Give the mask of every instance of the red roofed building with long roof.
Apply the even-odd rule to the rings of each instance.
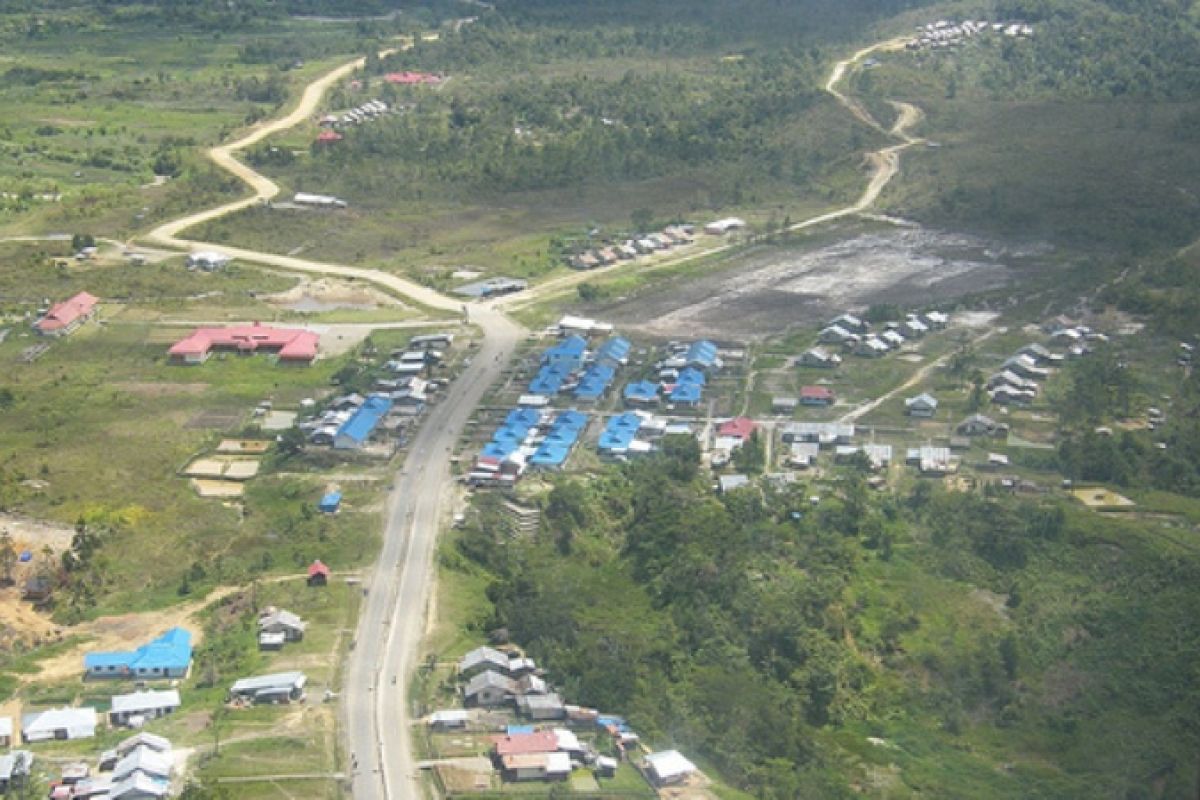
[[[383,80],[390,84],[401,85],[437,84],[441,82],[441,77],[429,73],[405,71],[388,73],[383,76]]]
[[[801,386],[800,393],[800,402],[805,405],[832,405],[835,401],[836,397],[834,392],[829,387],[814,385]]]
[[[319,336],[311,331],[270,327],[256,322],[251,325],[243,325],[220,328],[198,328],[189,336],[173,345],[169,351],[170,358],[178,363],[193,364],[204,363],[214,350],[223,350],[246,354],[262,351],[276,352],[281,362],[309,364],[317,357]]]
[[[81,292],[72,298],[54,305],[33,326],[39,334],[50,336],[66,336],[95,315],[98,298],[86,292]]]
[[[322,130],[316,138],[316,142],[323,145],[336,143],[343,140],[343,135],[333,130]]]
[[[558,751],[558,739],[554,731],[540,731],[529,733],[517,733],[495,738],[495,749],[496,755],[502,758],[507,756],[537,753],[549,753]]]

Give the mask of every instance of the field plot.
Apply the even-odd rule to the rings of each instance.
[[[1134,501],[1111,490],[1101,487],[1083,487],[1072,489],[1071,494],[1088,508],[1099,510],[1117,510],[1130,509],[1136,506]]]

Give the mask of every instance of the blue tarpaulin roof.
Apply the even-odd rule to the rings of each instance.
[[[636,414],[626,413],[611,418],[606,425],[600,437],[598,446],[600,450],[607,451],[627,449],[629,444],[633,441],[641,425],[641,420]]]
[[[626,385],[624,392],[624,397],[628,400],[638,400],[647,401],[655,399],[658,394],[658,384],[648,381],[640,381]]]
[[[576,397],[582,399],[595,399],[601,396],[610,384],[615,374],[614,369],[610,366],[602,364],[595,364],[586,371],[575,391]]]
[[[176,627],[169,630],[161,636],[133,651],[89,653],[85,655],[85,668],[89,669],[113,667],[133,671],[142,670],[177,671],[181,670],[186,671],[192,659],[191,634],[186,629]]]
[[[700,385],[688,383],[681,383],[675,385],[669,396],[669,400],[673,403],[696,403],[700,401],[702,396],[702,388]]]
[[[392,406],[392,399],[386,395],[372,394],[358,409],[337,431],[337,436],[345,436],[360,443],[366,441],[379,422],[390,410]]]
[[[340,492],[334,491],[325,494],[322,498],[318,507],[320,511],[327,512],[331,512],[335,511],[339,508],[342,497]]]
[[[544,351],[541,357],[541,363],[546,364],[560,362],[572,363],[576,365],[581,362],[586,349],[587,341],[578,335],[572,335]]]
[[[679,374],[676,380],[676,384],[692,384],[700,386],[706,385],[706,378],[703,372],[692,367],[685,367]]]

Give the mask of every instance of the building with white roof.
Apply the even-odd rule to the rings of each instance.
[[[56,739],[65,740],[94,737],[97,724],[97,713],[94,707],[65,707],[26,714],[22,719],[22,735],[25,742],[36,742]]]
[[[661,786],[680,782],[698,770],[696,766],[676,750],[668,750],[646,755],[645,762],[647,772],[654,783]]]
[[[112,725],[135,724],[139,719],[143,721],[160,717],[172,713],[181,706],[179,690],[172,689],[168,690],[150,690],[112,696],[109,718]]]

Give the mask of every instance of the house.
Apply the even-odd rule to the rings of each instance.
[[[7,748],[11,747],[13,738],[13,722],[12,717],[0,717],[0,748]]]
[[[248,325],[240,325],[221,328],[198,328],[185,338],[175,343],[167,352],[172,363],[191,365],[203,364],[214,352],[234,352],[240,355],[249,355],[258,352],[275,353],[280,363],[306,365],[315,360],[318,354],[319,336],[315,333],[299,329],[274,328],[256,322]]]
[[[650,381],[638,381],[627,384],[623,392],[624,402],[628,405],[634,406],[657,405],[659,401],[659,385]]]
[[[896,349],[900,348],[906,341],[905,337],[896,330],[885,330],[879,337],[889,348]]]
[[[989,391],[991,402],[998,405],[1008,405],[1023,406],[1031,404],[1037,396],[1033,391],[1019,389],[1006,384]]]
[[[497,757],[503,758],[504,756],[534,753],[544,753],[557,752],[559,749],[557,736],[553,731],[545,730],[533,732],[516,733],[496,738],[493,751]]]
[[[285,642],[297,642],[303,639],[307,624],[297,615],[284,609],[267,608],[260,616],[258,620],[258,627],[260,635],[260,642],[262,635],[281,636]]]
[[[229,694],[232,701],[247,701],[255,704],[264,703],[287,703],[303,699],[307,676],[300,672],[292,671],[240,679],[231,686]]]
[[[90,678],[133,678],[144,679],[186,677],[190,669],[192,657],[191,633],[183,628],[176,627],[169,630],[161,636],[133,651],[98,652],[85,655],[84,663],[86,676]]]
[[[728,420],[720,424],[717,429],[717,436],[723,438],[732,438],[743,442],[748,439],[757,429],[757,424],[751,418],[739,416]]]
[[[823,368],[835,368],[841,364],[842,360],[839,354],[830,353],[822,348],[816,347],[807,351],[800,356],[798,363],[801,366]]]
[[[555,693],[543,695],[525,695],[518,698],[517,703],[518,710],[523,714],[533,720],[554,720],[566,718],[566,708],[560,696]]]
[[[670,403],[674,405],[694,407],[702,401],[703,385],[687,383],[676,383],[671,389],[667,396]]]
[[[798,407],[800,402],[799,398],[787,396],[776,396],[772,398],[772,412],[776,414],[789,415],[795,412]]]
[[[497,671],[505,675],[509,674],[510,660],[507,654],[489,647],[481,646],[465,654],[458,664],[459,674],[467,677],[472,676],[486,670]]]
[[[87,779],[90,774],[90,766],[85,762],[72,762],[63,765],[60,772],[60,784],[70,786]]]
[[[710,222],[704,226],[705,233],[711,235],[724,235],[732,231],[744,229],[746,225],[745,221],[740,218],[734,217],[729,217]]]
[[[50,598],[52,594],[52,586],[51,582],[48,578],[39,576],[32,576],[25,581],[22,593],[22,599],[38,603],[44,602]]]
[[[10,789],[22,785],[29,776],[34,759],[33,753],[23,750],[15,750],[0,756],[0,792],[7,793]]]
[[[408,343],[408,347],[428,349],[440,347],[451,347],[455,338],[455,334],[448,332],[439,332],[439,333],[419,335],[411,338]]]
[[[303,192],[297,192],[293,198],[293,202],[299,205],[311,206],[315,207],[324,208],[344,209],[348,207],[347,202],[334,196],[315,194]]]
[[[920,418],[932,418],[936,413],[938,405],[937,399],[928,393],[923,393],[914,397],[905,399],[906,413],[910,416]]]
[[[1031,343],[1024,346],[1017,351],[1018,355],[1026,355],[1033,359],[1037,364],[1056,363],[1061,361],[1062,357],[1052,352],[1044,346],[1038,343]]]
[[[332,491],[324,494],[318,504],[318,510],[323,513],[334,513],[339,510],[342,497],[341,493],[337,491]]]
[[[157,779],[169,779],[173,765],[173,759],[170,752],[160,752],[148,747],[137,747],[130,751],[118,761],[113,770],[113,782],[119,782],[126,779],[136,772],[140,772]]]
[[[112,753],[118,758],[122,757],[133,750],[140,747],[146,747],[161,753],[171,752],[172,747],[170,741],[164,737],[143,731],[120,742]]]
[[[854,315],[847,313],[843,313],[828,323],[828,327],[839,327],[852,333],[863,334],[867,332],[869,325],[863,320]]]
[[[1035,381],[1024,378],[1011,371],[1006,369],[994,374],[990,376],[986,385],[989,390],[998,388],[1002,386],[1006,386],[1020,390],[1036,393],[1038,385]]]
[[[857,334],[842,327],[837,325],[831,325],[821,330],[818,334],[818,341],[825,344],[847,344],[857,342],[859,338]]]
[[[669,750],[648,754],[644,760],[644,765],[647,775],[656,786],[664,786],[680,783],[697,771],[697,767],[676,750]]]
[[[1028,355],[1021,354],[1009,358],[1003,363],[1002,367],[1028,380],[1037,380],[1047,378],[1050,371],[1037,366],[1036,360]]]
[[[468,706],[494,707],[506,704],[517,694],[516,682],[504,674],[491,669],[489,669],[474,676],[467,684],[464,690],[464,696]]]
[[[567,780],[572,769],[570,754],[557,752],[509,755],[499,758],[504,779],[512,781],[551,780]]]
[[[32,325],[39,335],[59,337],[68,335],[95,316],[97,310],[98,298],[86,292],[81,292],[69,299],[54,305]]]
[[[928,311],[919,316],[928,326],[931,330],[941,330],[946,328],[950,319],[947,314],[937,311]]]
[[[331,573],[330,568],[318,559],[313,562],[308,568],[306,581],[308,586],[326,586]]]
[[[781,430],[782,441],[787,444],[798,442],[813,443],[826,447],[849,444],[855,435],[855,428],[853,424],[843,423],[796,422],[784,425]]]
[[[170,781],[164,779],[157,779],[142,772],[134,772],[125,779],[113,784],[107,794],[102,796],[107,800],[156,800],[170,796]]]
[[[27,743],[54,740],[69,740],[94,737],[97,724],[97,713],[94,707],[64,707],[22,715],[22,739]]]
[[[789,454],[787,458],[787,465],[795,468],[804,469],[813,466],[820,452],[820,448],[818,444],[806,442],[795,442],[790,445]]]
[[[232,261],[231,257],[215,251],[198,251],[191,253],[187,256],[186,264],[189,269],[200,269],[207,272],[213,272],[227,267]]]
[[[731,475],[723,475],[718,478],[718,489],[721,494],[726,494],[737,489],[748,487],[751,483],[749,477],[743,474],[733,474]]]
[[[929,332],[929,326],[918,317],[914,315],[910,315],[900,326],[900,332],[904,335],[910,338],[919,338]]]
[[[800,392],[799,402],[804,405],[809,406],[830,406],[835,402],[836,398],[835,393],[828,387],[816,385],[807,385],[801,387]]]
[[[993,453],[989,452],[986,461],[980,465],[980,469],[996,470],[1010,467],[1010,462],[1009,457],[1005,454]]]
[[[596,351],[593,359],[598,363],[613,367],[622,366],[628,363],[628,357],[633,345],[628,340],[620,336],[607,339]]]
[[[109,717],[110,722],[113,726],[130,725],[136,726],[146,720],[158,718],[174,712],[181,706],[180,694],[176,689],[168,690],[147,690],[112,696]]]
[[[994,435],[998,429],[998,424],[989,417],[977,413],[969,416],[956,426],[956,431],[959,435],[968,436],[986,436]]]
[[[320,132],[315,139],[315,143],[320,146],[326,146],[338,143],[344,139],[344,135],[334,130],[326,129]]]
[[[718,355],[719,351],[717,345],[710,341],[700,340],[689,344],[684,359],[686,365],[702,370],[718,369],[723,365]]]
[[[433,712],[428,719],[428,726],[435,731],[462,730],[466,728],[470,718],[470,713],[465,709],[447,709]]]
[[[393,402],[389,396],[381,394],[372,394],[338,429],[334,437],[333,449],[360,449],[368,442],[375,429],[392,408]]]
[[[912,466],[917,466],[922,474],[933,475],[942,475],[952,471],[954,466],[950,449],[946,447],[923,446],[918,448],[909,448],[906,452],[906,463]]]
[[[853,351],[856,355],[864,357],[880,357],[887,354],[890,350],[889,345],[878,337],[872,335],[860,340]]]

